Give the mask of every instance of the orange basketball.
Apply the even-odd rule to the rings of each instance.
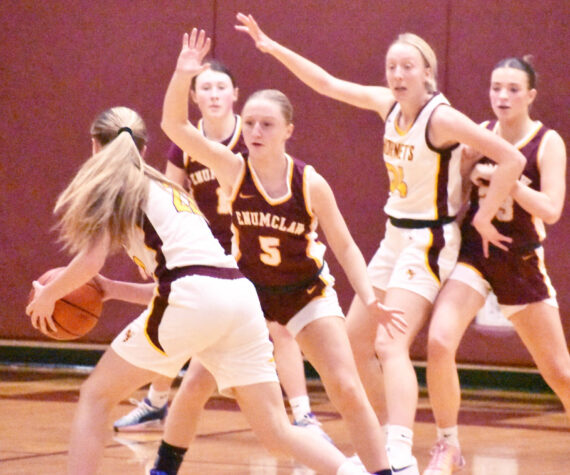
[[[97,323],[102,310],[102,299],[103,295],[101,290],[95,281],[91,280],[59,300],[55,304],[54,312],[52,316],[57,328],[56,332],[44,333],[51,338],[59,340],[73,340],[82,337],[95,327]],[[45,285],[59,274],[64,268],[60,267],[49,270],[37,279],[40,283]],[[30,295],[29,302],[33,298],[34,290],[33,287]]]

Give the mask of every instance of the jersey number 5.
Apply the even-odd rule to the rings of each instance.
[[[281,255],[279,250],[279,246],[280,242],[279,238],[273,237],[263,236],[259,236],[260,247],[263,252],[260,255],[260,259],[264,264],[272,266],[278,266],[281,262]]]

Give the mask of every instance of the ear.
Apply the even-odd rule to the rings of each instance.
[[[237,87],[236,86],[233,90],[234,102],[237,102],[239,94],[239,88]]]
[[[99,152],[102,148],[101,144],[99,142],[96,138],[92,137],[91,139],[92,147],[92,154],[94,155]]]
[[[537,90],[533,88],[534,89],[529,90],[529,105],[531,105],[534,101],[537,95]]]
[[[193,103],[197,104],[197,101],[196,94],[195,90],[191,89],[190,90],[190,97]]]
[[[144,145],[141,150],[140,152],[141,156],[142,157],[144,158],[147,151],[147,147],[148,146]]]
[[[287,140],[292,136],[294,129],[294,125],[295,124],[291,123],[287,125],[286,132],[286,140]]]

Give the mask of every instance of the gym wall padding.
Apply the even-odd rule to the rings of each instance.
[[[124,2],[72,0],[41,3],[29,1],[5,1],[0,16],[0,53],[3,87],[0,97],[0,122],[2,194],[0,237],[3,243],[0,339],[46,341],[31,326],[24,310],[32,280],[49,268],[66,264],[68,258],[56,241],[52,211],[57,196],[90,152],[89,124],[98,113],[113,105],[127,105],[139,111],[148,124],[151,139],[147,159],[159,169],[164,169],[168,141],[159,126],[163,96],[179,50],[182,33],[194,26],[206,29],[213,38],[213,55],[230,66],[239,83],[239,108],[250,93],[261,88],[279,88],[288,95],[295,108],[295,132],[288,145],[289,152],[310,163],[330,182],[346,221],[367,260],[372,256],[383,234],[385,218],[382,209],[387,193],[387,177],[381,157],[382,121],[375,114],[322,97],[298,81],[274,59],[257,51],[249,37],[234,30],[236,12],[252,13],[269,35],[319,64],[336,76],[365,84],[384,84],[384,59],[387,48],[399,32],[412,31],[424,37],[434,48],[439,60],[439,87],[456,107],[478,122],[492,116],[488,98],[489,75],[494,64],[505,56],[532,54],[540,78],[534,116],[561,133],[566,142],[570,136],[568,75],[569,58],[566,20],[570,12],[568,2],[547,0],[537,4],[510,1],[434,2],[429,5],[422,1],[302,0],[294,2],[221,0]],[[531,358],[516,335],[509,332],[483,333],[473,326],[464,338],[458,357],[463,362],[532,367]],[[570,223],[567,206],[562,220],[547,230],[546,262],[559,299],[566,335],[570,336],[570,277],[567,272]],[[98,327],[80,342],[107,343],[141,308],[108,301]],[[109,259],[104,272],[113,278],[140,279],[134,265],[124,255]],[[347,310],[353,293],[330,250],[328,254],[343,308]],[[413,344],[412,355],[417,360],[425,359],[425,329]],[[191,118],[197,118],[197,111],[191,106]]]

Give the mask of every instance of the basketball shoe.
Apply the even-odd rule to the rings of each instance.
[[[145,398],[140,402],[135,399],[130,399],[130,402],[137,405],[137,407],[114,423],[113,427],[116,432],[125,431],[163,430],[164,426],[164,421],[167,414],[167,404],[160,408],[153,407],[147,398]]]
[[[312,431],[316,434],[322,437],[330,443],[333,444],[332,440],[326,432],[322,429],[322,425],[317,419],[313,412],[309,412],[300,419],[293,422],[293,425],[305,428]]]
[[[462,469],[467,464],[461,454],[460,448],[447,443],[443,440],[439,440],[431,450],[431,459],[429,464],[423,473],[423,475],[450,475],[455,471]]]

